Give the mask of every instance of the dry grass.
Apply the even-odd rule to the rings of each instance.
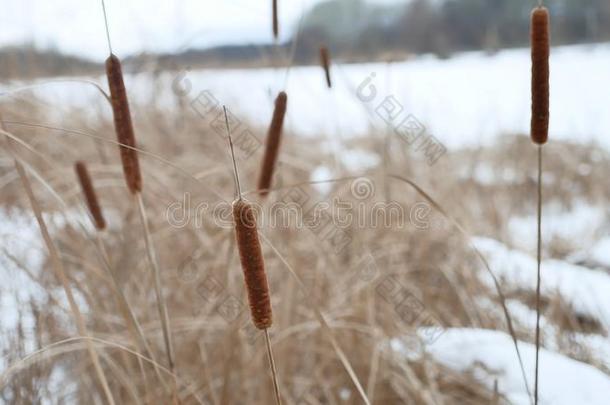
[[[388,275],[421,301],[426,310],[445,327],[478,327],[506,330],[503,318],[480,306],[478,299],[485,296],[496,303],[496,294],[483,286],[476,276],[484,269],[461,235],[433,209],[429,218],[435,226],[422,230],[408,223],[405,227],[346,227],[350,242],[339,253],[320,233],[308,228],[259,226],[274,313],[274,326],[270,330],[285,403],[358,404],[362,402],[335,345],[340,347],[373,404],[440,403],[490,404],[494,393],[475,379],[476,369],[457,374],[426,357],[410,361],[396,355],[388,345],[389,339],[411,336],[417,326],[404,321],[380,292],[380,279],[362,277],[372,256],[380,277]],[[171,318],[178,395],[182,404],[272,404],[273,388],[269,375],[263,336],[251,323],[232,226],[218,226],[210,212],[180,228],[171,225],[166,218],[167,207],[189,194],[192,210],[199,203],[230,205],[235,187],[225,139],[204,125],[197,115],[187,110],[167,114],[147,105],[135,105],[137,127],[141,172],[146,186],[141,190],[160,267],[161,283]],[[146,247],[137,210],[126,192],[111,119],[90,120],[76,110],[60,126],[81,132],[70,132],[20,125],[15,122],[48,123],[45,112],[35,104],[16,102],[1,105],[7,129],[33,148],[15,146],[20,157],[45,181],[45,186],[30,173],[43,212],[59,216],[79,214],[85,229],[69,221],[51,233],[69,282],[81,307],[116,401],[122,404],[164,404],[171,400],[172,377],[166,364],[162,328],[156,308],[154,281],[147,268]],[[407,173],[473,233],[508,241],[507,218],[532,213],[535,184],[534,152],[527,136],[505,139],[493,148],[455,152],[445,157],[431,169],[405,148],[391,148],[389,168],[390,173]],[[42,398],[77,403],[97,403],[104,398],[83,341],[75,332],[58,279],[51,273],[52,261],[49,257],[40,271],[28,269],[43,293],[22,303],[20,328],[5,332],[5,362],[14,366],[3,381],[2,396],[11,403],[35,403]],[[554,142],[545,146],[545,170],[555,181],[545,182],[545,197],[566,206],[584,200],[596,204],[608,204],[610,193],[603,177],[610,167],[608,154],[592,147]],[[290,185],[299,184],[311,202],[331,200],[315,186],[306,184],[315,168],[334,161],[333,156],[311,145],[324,141],[285,137],[273,186],[284,188],[270,192],[262,207],[292,196]],[[79,159],[87,162],[109,225],[103,235],[110,265],[159,364],[156,372],[145,350],[135,342],[116,297],[116,292],[81,202],[81,193],[73,173],[73,163]],[[386,198],[380,193],[386,183],[392,200],[408,210],[423,198],[403,184],[383,177],[381,166],[366,173],[377,191],[366,200],[358,199],[351,190],[353,180],[330,183],[330,196],[368,207]],[[581,319],[555,297],[543,297],[555,323],[566,330],[602,333],[593,321]],[[27,200],[9,164],[2,166],[4,206],[30,213]],[[261,151],[239,162],[243,192],[255,199]],[[375,153],[382,150],[382,136],[350,141],[345,147]],[[483,165],[503,180],[489,183],[478,180],[476,174]],[[517,291],[505,291],[510,299],[531,300],[531,296]],[[517,325],[518,337],[533,342],[532,332]],[[336,177],[359,175],[340,166]],[[583,175],[583,164],[597,168]],[[260,140],[265,130],[253,128]],[[571,253],[568,247],[557,251],[566,256]]]

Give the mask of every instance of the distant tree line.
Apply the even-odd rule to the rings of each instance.
[[[292,55],[294,40],[296,44],[294,64],[318,64],[318,50],[321,45],[328,46],[334,58],[350,61],[392,60],[410,54],[433,53],[446,58],[456,51],[481,50],[493,51],[503,48],[526,46],[529,41],[529,16],[536,0],[410,0],[400,4],[382,6],[372,4],[364,0],[326,0],[316,5],[303,16],[299,37],[279,45],[259,44],[226,45],[207,49],[191,49],[178,53],[133,55],[124,59],[126,71],[157,71],[165,69],[175,70],[181,67],[250,67],[273,66],[287,62],[287,55]],[[552,40],[554,45],[610,41],[610,0],[554,0],[545,2],[552,15]],[[0,80],[63,75],[103,75],[103,64],[64,54],[52,49],[40,50],[31,45],[0,49]]]
[[[30,43],[22,46],[7,47],[0,49],[0,80],[19,79],[26,79],[40,77],[64,76],[77,75],[97,74],[103,71],[103,67],[98,63],[74,56],[65,55],[54,49],[40,50]]]
[[[297,52],[298,59],[304,61],[315,56],[316,50],[320,43],[325,43],[337,54],[357,59],[399,52],[410,53],[432,53],[445,56],[457,51],[483,49],[492,51],[502,48],[524,46],[529,42],[529,15],[536,1],[530,0],[412,0],[399,5],[381,6],[370,4],[362,0],[327,0],[313,7],[303,19]],[[610,39],[610,0],[553,0],[547,4],[552,16],[552,35],[554,44],[563,44],[606,41]]]

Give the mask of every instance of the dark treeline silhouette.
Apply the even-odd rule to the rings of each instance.
[[[315,57],[319,43],[328,44],[336,54],[360,59],[364,56],[375,57],[389,52],[424,53],[433,53],[444,56],[456,51],[485,49],[493,51],[502,48],[522,46],[528,44],[529,15],[536,2],[532,0],[412,0],[401,5],[383,6],[372,5],[362,0],[330,0],[317,4],[305,17],[297,55],[301,61]],[[610,39],[610,0],[554,0],[546,5],[550,10],[552,21],[553,44],[564,44],[606,41]]]
[[[293,64],[319,64],[319,48],[323,45],[329,47],[334,61],[353,62],[401,59],[410,54],[432,53],[446,58],[456,51],[481,50],[493,51],[503,48],[527,46],[529,42],[529,17],[536,0],[412,0],[397,4],[381,6],[362,0],[326,0],[312,7],[303,18]],[[124,59],[126,71],[173,70],[185,67],[216,67],[221,68],[275,66],[290,63],[287,58],[292,52],[294,38],[276,48],[273,44],[257,44],[228,45],[205,49],[190,49],[180,53],[133,55]],[[546,2],[551,14],[552,38],[553,45],[610,41],[610,0],[554,0]],[[0,79],[63,75],[98,74],[104,73],[102,64],[71,56],[63,55],[53,50],[38,50],[30,46],[0,49]]]
[[[21,79],[34,78],[44,76],[60,76],[83,75],[101,72],[101,65],[97,63],[74,56],[62,54],[56,50],[40,50],[29,44],[18,47],[14,46],[0,49],[0,79]]]

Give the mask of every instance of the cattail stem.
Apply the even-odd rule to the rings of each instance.
[[[531,134],[532,141],[538,144],[545,144],[548,138],[549,118],[550,72],[549,68],[550,44],[549,11],[543,7],[537,7],[532,11],[531,18],[531,55],[532,63],[531,94],[532,98]]]
[[[330,56],[329,51],[327,47],[323,46],[324,47],[321,47],[319,51],[320,55],[320,62],[323,69],[325,73],[325,75],[327,86],[330,90],[332,87],[332,83],[330,71]]]
[[[109,52],[110,54],[114,53],[112,51],[112,47],[111,43],[109,26],[108,21],[107,13],[106,9],[105,2],[104,0],[101,0],[104,18],[107,41]]]
[[[234,150],[234,146],[232,140],[231,131],[228,118],[227,109],[223,104],[223,107],[225,122],[228,138],[230,149],[233,167],[234,173],[234,177],[236,189],[236,195],[241,201],[242,195],[241,186],[239,177],[239,173],[237,167]]]
[[[156,296],[157,306],[161,323],[165,347],[169,368],[173,375],[172,384],[172,404],[175,405],[180,403],[178,395],[178,386],[175,371],[175,365],[170,322],[167,306],[162,290],[159,265],[149,227],[145,208],[141,192],[137,192],[135,196],[136,202],[140,216],[141,221],[144,231],[146,250],[150,267],[153,274],[155,295]]]
[[[538,405],[539,387],[539,362],[540,340],[541,295],[541,275],[542,223],[542,145],[537,146],[538,158],[537,196],[537,273],[536,296],[536,320],[535,343],[536,347],[535,366],[535,376],[534,399],[535,405]]]
[[[276,402],[277,405],[281,405],[281,399],[278,380],[277,371],[271,346],[269,332],[266,328],[264,331],[267,351],[270,368],[272,373],[272,377]]]
[[[143,228],[144,228],[146,250],[149,263],[153,274],[155,291],[159,315],[162,326],[163,335],[167,358],[170,371],[174,372],[174,357],[169,318],[167,308],[162,290],[160,274],[160,270],[154,247],[150,233],[146,212],[141,193],[137,193],[135,198]]]
[[[280,92],[275,101],[275,105],[270,126],[268,131],[262,165],[258,182],[258,189],[262,197],[267,196],[271,185],[276,164],[278,158],[284,121],[287,109],[287,94],[284,92]]]

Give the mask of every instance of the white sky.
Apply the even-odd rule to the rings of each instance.
[[[271,0],[106,0],[113,50],[119,56],[145,51],[173,51],[191,46],[203,47],[227,43],[258,43],[271,41]],[[101,0],[13,0],[4,4],[0,19],[0,47],[31,42],[42,48],[54,47],[64,52],[81,55],[98,60],[104,59],[107,52],[106,37],[104,29]],[[285,39],[289,37],[299,18],[304,7],[309,8],[322,0],[279,0],[281,37]],[[377,3],[395,3],[401,0],[368,0]]]

